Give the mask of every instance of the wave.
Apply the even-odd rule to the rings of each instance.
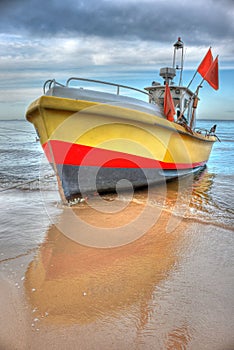
[[[148,205],[152,207],[160,208],[168,212],[172,215],[178,218],[215,226],[229,229],[233,229],[234,224],[233,220],[234,216],[232,201],[230,194],[230,187],[226,182],[231,182],[232,178],[228,176],[225,179],[224,184],[220,183],[220,177],[218,177],[214,174],[210,173],[206,170],[194,178],[186,178],[168,183],[166,189],[162,187],[158,186],[153,189],[154,193],[150,195],[150,201],[147,190],[136,191],[132,200],[137,204],[144,205]],[[128,201],[129,197],[120,196],[118,200]]]
[[[172,207],[165,205],[163,206],[159,204],[155,203],[149,203],[148,205],[155,207],[160,208],[164,211],[169,213],[173,216],[182,220],[193,223],[196,222],[201,224],[210,225],[229,230],[233,231],[233,212],[231,211],[232,212],[227,211],[226,214],[223,212],[218,215],[217,214],[217,210],[215,215],[213,208],[213,207],[206,211],[197,211],[193,208],[195,207],[190,207],[188,211],[186,213],[182,214]],[[133,199],[132,201],[137,204],[145,205],[145,202],[138,199]]]

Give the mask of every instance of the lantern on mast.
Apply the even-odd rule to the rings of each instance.
[[[183,66],[184,62],[184,44],[179,36],[178,39],[176,43],[174,45],[173,65],[173,68],[177,70],[180,70],[180,73],[179,86],[181,85],[182,81]],[[180,51],[180,59],[177,57],[179,54],[179,49]]]

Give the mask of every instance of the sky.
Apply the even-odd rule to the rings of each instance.
[[[189,82],[208,49],[211,45],[214,58],[219,54],[219,90],[215,91],[205,81],[200,92],[198,115],[200,119],[234,119],[234,8],[234,0],[84,0],[40,0],[1,0],[0,5],[0,119],[24,119],[27,106],[43,93],[42,88],[45,81],[53,78],[63,83],[72,76],[109,81],[132,86],[141,89],[152,84],[153,80],[160,81],[159,68],[172,65],[173,45],[180,36],[185,45],[185,58],[183,80],[185,86]],[[195,90],[197,85],[202,81],[198,73],[190,89]]]

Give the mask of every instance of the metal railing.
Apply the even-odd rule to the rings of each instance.
[[[148,96],[150,96],[150,94],[142,90],[128,86],[114,83],[112,83],[104,81],[90,79],[84,78],[83,78],[72,77],[67,80],[66,85],[68,87],[71,80],[82,81],[88,82],[101,84],[106,85],[113,86],[117,88],[116,94],[119,95],[120,93],[120,88],[128,89],[130,90],[134,90],[134,91],[142,93]]]
[[[124,85],[98,80],[83,78],[76,77],[72,77],[67,80],[66,85],[62,84],[58,82],[54,79],[50,79],[45,82],[43,86],[43,93],[46,94],[46,90],[47,91],[53,87],[57,86],[64,87],[69,87],[69,83],[73,80],[78,81],[82,81],[90,83],[96,83],[104,85],[112,86],[117,88],[116,95],[120,95],[120,88],[135,91],[142,94],[147,95],[150,99],[151,101],[152,96],[151,94],[142,90],[132,87],[125,85]]]
[[[211,135],[212,134],[209,130],[202,128],[197,127],[197,128],[194,129],[194,131],[200,134],[202,134],[206,137]]]
[[[204,135],[206,137],[214,136],[220,143],[221,141],[217,135],[214,133],[216,132],[214,132],[210,130],[210,131],[206,129],[200,128],[195,128],[194,130],[196,133]]]
[[[52,86],[53,84],[53,86],[57,85],[63,87],[64,87],[66,86],[58,82],[54,79],[50,79],[46,81],[43,86],[43,91],[44,95],[46,93],[46,89],[49,90]]]

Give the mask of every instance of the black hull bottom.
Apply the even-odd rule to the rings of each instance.
[[[65,165],[57,165],[57,169],[61,180],[64,193],[67,199],[71,198],[77,195],[81,195],[83,196],[89,193],[93,193],[118,192],[122,190],[127,190],[140,188],[154,185],[158,183],[164,183],[169,180],[179,177],[189,175],[204,168],[206,166],[187,169],[169,170],[146,168],[147,169],[137,168],[110,168],[92,167]]]

